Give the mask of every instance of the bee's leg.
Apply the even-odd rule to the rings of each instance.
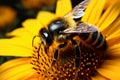
[[[76,67],[75,76],[75,80],[76,80],[76,79],[78,75],[78,70],[80,66],[80,61],[81,51],[78,44],[75,40],[71,39],[72,42],[75,48],[75,69]]]
[[[32,42],[32,48],[34,45],[34,41],[36,37],[39,37],[39,35],[35,35],[34,37],[33,35]]]
[[[52,62],[52,66],[51,64],[52,67],[56,62],[58,58],[59,54],[59,52],[58,52],[60,48],[62,48],[66,46],[67,44],[67,42],[63,42],[65,43],[59,45],[56,49],[54,53],[54,58]]]
[[[39,55],[41,44],[42,46],[43,41],[41,41],[37,51],[38,55],[37,53],[38,59],[39,61],[40,53]],[[33,35],[32,44],[32,48],[34,45],[34,41],[36,37],[41,37],[39,35],[35,35],[34,37]]]

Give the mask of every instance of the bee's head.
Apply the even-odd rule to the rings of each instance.
[[[48,29],[44,28],[42,28],[39,32],[39,34],[42,40],[45,44],[49,46],[49,44],[50,46],[53,41],[54,40],[59,40],[59,36],[61,36],[60,30],[61,31],[67,28],[68,26],[67,20],[66,22],[64,19],[59,19],[61,18],[57,19],[53,21],[48,25]],[[60,39],[61,39],[61,38],[60,37]]]
[[[39,32],[39,34],[42,40],[40,41],[43,41],[47,46],[51,45],[51,44],[53,41],[53,37],[50,33],[46,28],[42,28]]]

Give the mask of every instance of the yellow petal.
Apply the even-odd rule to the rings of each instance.
[[[58,0],[57,3],[56,11],[56,15],[62,17],[63,16],[72,10],[71,0]]]
[[[92,77],[92,80],[106,80],[104,77],[106,76],[103,77],[99,75],[96,75]]]
[[[14,30],[13,31],[6,34],[8,36],[19,37],[23,37],[29,39],[33,37],[33,33],[32,33],[24,28],[18,28]]]
[[[98,78],[94,77],[92,77],[92,80],[100,80]]]
[[[5,39],[1,39],[0,42],[0,55],[5,56],[31,56],[32,46],[32,38],[28,39],[27,37],[25,38],[19,38]]]
[[[112,3],[113,5],[113,1],[111,0],[107,0],[107,3],[105,5],[105,9],[108,8]],[[120,3],[120,0],[114,0],[114,2],[119,1]]]
[[[38,34],[39,31],[42,26],[41,22],[37,21],[39,20],[33,19],[27,19],[27,20],[22,23],[22,24],[26,30],[27,30],[31,33],[35,35]],[[30,35],[30,34],[29,33],[29,35]]]
[[[117,44],[113,46],[108,47],[108,48],[105,54],[111,59],[120,59],[120,43],[118,44]]]
[[[24,79],[22,80],[46,80],[37,73],[35,73],[29,77],[24,76],[26,77],[21,79],[20,80]]]
[[[119,34],[106,38],[108,46],[112,46],[117,44],[120,43],[120,34]]]
[[[0,73],[3,72],[8,69],[19,65],[29,63],[30,62],[30,58],[17,58],[19,59],[14,59],[4,63],[5,64],[0,65]],[[8,65],[9,65],[9,66],[8,67]]]
[[[83,17],[82,18],[83,23],[84,22],[88,22],[89,23],[88,21],[91,15],[92,10],[93,10],[98,2],[98,0],[91,0],[86,10],[85,9],[85,13]],[[93,14],[92,16],[94,16]],[[99,1],[100,1],[101,0],[99,0]]]
[[[1,65],[0,68],[0,80],[25,80],[30,77],[34,74],[37,73],[32,69],[32,65],[30,63],[30,58],[18,58],[20,59],[15,59],[7,62]],[[32,76],[35,77],[35,76],[36,75]]]
[[[107,36],[105,37],[108,37],[115,36],[118,31],[120,30],[119,25],[120,27],[120,17],[118,17],[112,24],[102,31],[103,34]]]
[[[98,70],[99,73],[103,75],[112,80],[120,80],[120,74],[119,76],[120,70],[120,60],[113,60],[115,61],[111,60],[107,60],[103,63],[105,64],[99,69]]]
[[[38,13],[37,17],[38,23],[39,21],[42,25],[42,27],[47,27],[47,23],[48,25],[53,19],[57,19],[55,18],[59,16],[57,16],[53,13],[45,11],[42,11]]]
[[[107,40],[114,38],[119,37],[120,31],[120,29],[115,28],[117,29],[114,31],[113,30],[113,34],[111,31],[111,35],[107,36],[106,37]],[[119,26],[118,25],[118,27],[119,27]]]
[[[97,24],[97,26],[100,26],[100,31],[104,30],[106,28],[119,16],[120,12],[120,2],[113,2],[113,4],[106,10]]]
[[[98,1],[95,1],[93,0],[93,2],[91,1],[90,6],[89,5],[87,9],[89,9],[89,8],[93,10],[90,10],[91,12],[89,12],[89,18],[87,18],[87,22],[92,24],[96,24],[97,21],[99,20],[100,17],[104,7],[104,6],[106,2],[106,0],[98,0]],[[85,16],[87,15],[87,13],[89,10],[86,10],[86,12],[85,12]],[[84,16],[83,19],[84,19]],[[94,5],[93,4],[94,3]],[[96,4],[95,3],[96,3]],[[92,5],[92,6],[91,6]],[[95,6],[95,7],[94,6]]]

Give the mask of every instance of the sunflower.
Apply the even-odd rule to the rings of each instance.
[[[44,50],[44,46],[41,46],[41,50],[40,55],[41,56],[40,60],[37,60],[38,55],[38,51],[37,51],[39,46],[38,41],[39,43],[39,38],[35,38],[34,46],[32,49],[32,40],[33,36],[37,34],[41,28],[47,26],[50,22],[58,17],[62,17],[72,9],[71,6],[71,2],[68,0],[58,0],[57,4],[56,13],[56,14],[49,12],[43,11],[39,12],[37,18],[35,19],[29,19],[24,22],[23,23],[24,28],[21,28],[17,29],[12,32],[7,34],[7,36],[14,36],[13,38],[9,39],[1,39],[0,42],[0,54],[3,56],[20,56],[24,58],[20,58],[9,61],[5,63],[0,66],[0,80],[39,80],[50,79],[50,80],[54,79],[58,79],[63,80],[63,79],[68,80],[72,79],[75,75],[74,62],[74,56],[69,58],[69,54],[66,54],[66,56],[63,55],[62,58],[64,58],[61,62],[66,64],[60,65],[61,66],[56,65],[51,68],[49,68],[51,65],[52,59],[51,55],[47,55],[43,50]],[[79,69],[79,73],[81,78],[82,76],[82,80],[90,79],[95,80],[119,80],[120,78],[119,74],[120,70],[120,40],[119,42],[120,36],[120,27],[119,29],[120,23],[120,15],[119,17],[120,11],[120,1],[118,0],[114,0],[114,2],[113,2],[106,0],[91,0],[86,10],[84,15],[81,20],[81,21],[90,23],[91,24],[96,25],[99,29],[100,32],[105,36],[107,44],[107,48],[105,52],[100,54],[105,54],[104,58],[103,58],[101,63],[99,65],[95,66],[93,71],[90,70],[90,68],[86,69],[83,68],[85,67],[80,67],[83,69]],[[90,67],[91,66],[98,64],[98,60],[97,60],[93,57],[100,57],[94,53],[92,54],[90,55],[87,56],[89,57],[82,60],[87,60],[92,55],[91,62],[93,58],[93,62],[89,63]],[[52,46],[50,46],[49,54],[53,54],[54,49],[59,45],[59,44],[55,42],[54,41]],[[70,53],[73,49],[69,43],[67,48],[66,46],[65,49],[60,53]],[[90,73],[84,73],[88,71],[92,72]],[[88,54],[84,54],[83,57],[87,55]],[[32,60],[32,64],[30,64],[31,62],[31,58]],[[84,63],[82,66],[86,66]]]

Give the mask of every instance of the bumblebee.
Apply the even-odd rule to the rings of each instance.
[[[100,50],[105,51],[107,46],[106,43],[105,37],[98,31],[98,28],[91,24],[84,22],[78,21],[75,23],[77,24],[72,27],[69,26],[69,22],[64,18],[71,17],[75,19],[80,19],[84,14],[84,10],[85,10],[87,5],[89,2],[89,0],[84,0],[84,1],[80,3],[76,6],[75,6],[71,12],[70,12],[62,18],[59,18],[55,20],[48,24],[48,28],[44,28],[40,29],[39,34],[34,36],[33,38],[32,45],[34,45],[34,40],[36,37],[40,37],[41,40],[40,45],[38,49],[38,60],[40,57],[39,51],[41,47],[41,45],[44,45],[45,51],[47,54],[47,49],[49,49],[49,48],[53,42],[54,40],[60,43],[62,42],[62,44],[58,45],[58,46],[54,52],[53,58],[54,58],[52,62],[51,66],[55,65],[55,64],[57,60],[59,55],[59,51],[60,49],[65,47],[67,44],[68,40],[70,40],[74,46],[75,50],[75,65],[74,65],[76,69],[76,74],[77,72],[77,71],[80,66],[81,47],[79,47],[79,45],[76,40],[72,39],[76,36],[78,36],[83,42],[87,44],[91,47],[97,50]]]

